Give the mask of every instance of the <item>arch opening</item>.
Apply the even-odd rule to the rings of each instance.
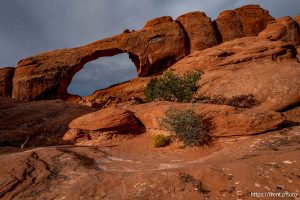
[[[138,71],[137,73],[136,63],[133,62],[131,57],[133,56],[128,53],[121,53],[116,55],[108,57],[101,57],[85,64],[83,68],[76,73],[73,77],[67,89],[67,93],[82,96],[87,96],[91,94],[95,91],[100,89],[104,89],[110,86],[121,83],[125,82],[134,78],[138,77]]]

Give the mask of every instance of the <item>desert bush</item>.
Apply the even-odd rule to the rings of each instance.
[[[152,141],[153,145],[155,148],[162,147],[163,147],[169,144],[170,142],[170,137],[163,135],[155,135],[154,137],[153,135]]]
[[[195,109],[181,110],[170,107],[166,112],[166,116],[161,122],[162,127],[167,129],[173,133],[180,140],[187,146],[195,146],[208,144],[211,140],[211,137],[209,131],[211,127],[211,124],[209,120],[205,119],[201,116],[197,115],[194,110]]]
[[[195,99],[194,98],[194,102],[206,103],[222,105],[229,105],[234,107],[243,108],[251,108],[260,103],[255,99],[254,95],[250,94],[248,95],[241,95],[233,96],[232,98],[218,97],[214,97],[214,98],[207,96],[201,96]]]
[[[254,95],[250,94],[251,95],[242,95],[234,96],[228,100],[227,106],[228,105],[236,107],[245,108],[249,108],[253,107],[258,104],[257,100],[255,99]]]
[[[193,98],[193,94],[197,91],[197,83],[201,76],[201,72],[188,72],[181,76],[176,74],[171,71],[165,73],[160,77],[151,79],[146,88],[145,92],[146,102],[150,102],[156,99],[161,100],[169,101],[184,102],[191,102]]]

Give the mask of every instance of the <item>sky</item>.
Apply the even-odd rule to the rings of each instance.
[[[125,29],[133,29],[137,30],[142,28],[146,21],[152,18],[166,15],[171,16],[175,19],[180,15],[189,12],[199,10],[204,12],[214,20],[220,12],[225,10],[232,9],[248,4],[258,4],[270,11],[271,15],[277,18],[285,16],[294,16],[300,13],[300,0],[2,0],[0,3],[0,66],[15,66],[20,59],[42,52],[62,48],[76,47],[82,45],[120,33]],[[69,92],[82,95],[87,95],[96,89],[100,89],[119,82],[125,81],[137,76],[134,66],[126,55],[119,55],[109,58],[101,58],[89,63],[79,72],[75,75],[69,88]]]

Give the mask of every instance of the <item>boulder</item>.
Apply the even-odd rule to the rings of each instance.
[[[189,40],[190,52],[193,52],[201,50],[217,45],[218,43],[217,35],[215,29],[211,20],[204,12],[198,12],[191,12],[180,16],[175,20],[177,21],[182,25],[188,36]]]
[[[12,93],[13,85],[12,81],[13,79],[15,68],[13,67],[3,67],[5,68],[0,68],[0,96],[2,96],[11,97]]]
[[[249,36],[254,36],[258,35],[261,31],[265,29],[268,23],[275,19],[271,16],[270,16],[268,11],[263,9],[258,5],[247,5],[234,10],[230,10],[222,12],[217,18],[214,23],[215,23],[220,35],[221,39],[223,42],[232,40],[237,38]]]
[[[84,138],[89,140],[96,139],[103,136],[103,135],[111,137],[115,135],[132,135],[139,134],[144,132],[144,127],[131,111],[120,108],[111,107],[105,109],[82,116],[72,121],[69,125],[70,130],[64,135],[63,139],[67,141],[77,142],[78,139]]]
[[[163,17],[147,22],[145,28],[141,30],[122,34],[109,38],[97,41],[90,44],[75,48],[55,50],[30,57],[22,60],[18,63],[13,81],[14,85],[13,94],[13,98],[20,99],[34,100],[47,99],[53,99],[60,98],[66,95],[68,86],[74,74],[84,67],[87,62],[94,60],[100,57],[111,56],[122,53],[127,52],[132,61],[136,66],[139,76],[144,76],[153,75],[159,73],[179,60],[187,55],[188,51],[186,46],[185,35],[178,23],[174,21],[169,17]]]
[[[203,104],[197,103],[193,104],[185,103],[159,102],[155,102],[151,103],[143,104],[127,107],[126,109],[128,109],[135,113],[136,117],[143,123],[145,127],[149,130],[161,129],[160,123],[161,119],[165,117],[165,111],[171,107],[178,109],[189,109],[194,108],[196,113],[211,121],[212,125],[211,134],[216,137],[225,136],[233,136],[250,135],[264,132],[270,130],[278,128],[282,123],[285,119],[285,117],[279,113],[272,111],[262,111],[255,109],[248,109],[236,108],[231,106],[223,105]]]
[[[295,48],[291,43],[287,43],[283,41],[272,41],[258,37],[246,37],[227,42],[222,44],[202,51],[196,52],[192,54],[173,65],[170,69],[174,70],[178,73],[195,70],[202,70],[204,73],[199,83],[199,88],[197,92],[197,96],[220,97],[231,98],[240,95],[253,95],[260,104],[261,109],[278,111],[300,102],[300,95],[299,91],[300,85],[300,64],[296,56]]]
[[[292,44],[296,45],[300,43],[300,30],[299,25],[293,18],[289,17],[282,17],[284,18],[277,19],[273,21],[268,24],[266,29],[259,34],[259,37],[266,38],[272,40],[282,40],[287,42],[291,42]]]

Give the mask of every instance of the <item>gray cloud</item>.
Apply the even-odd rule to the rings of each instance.
[[[60,48],[75,47],[122,32],[125,28],[132,29],[138,29],[142,28],[145,22],[151,18],[168,15],[174,18],[184,13],[196,10],[205,11],[207,15],[214,19],[222,10],[231,9],[247,4],[259,4],[266,9],[275,17],[280,17],[288,15],[294,16],[300,12],[300,0],[226,0],[222,1],[218,0],[134,0],[39,0],[9,0],[0,2],[0,66],[12,66],[16,65],[17,61],[25,57],[44,51]],[[101,75],[104,69],[103,64],[94,72],[89,75],[99,77],[99,80],[106,80]],[[131,67],[129,71],[123,70],[120,71],[125,78],[128,74],[132,74]],[[107,82],[108,85],[120,81],[117,77]],[[112,60],[121,61],[120,57],[113,57]],[[125,61],[118,66],[127,65]],[[79,75],[87,78],[87,75]],[[102,63],[100,59],[98,66]],[[89,73],[84,71],[78,73]]]

